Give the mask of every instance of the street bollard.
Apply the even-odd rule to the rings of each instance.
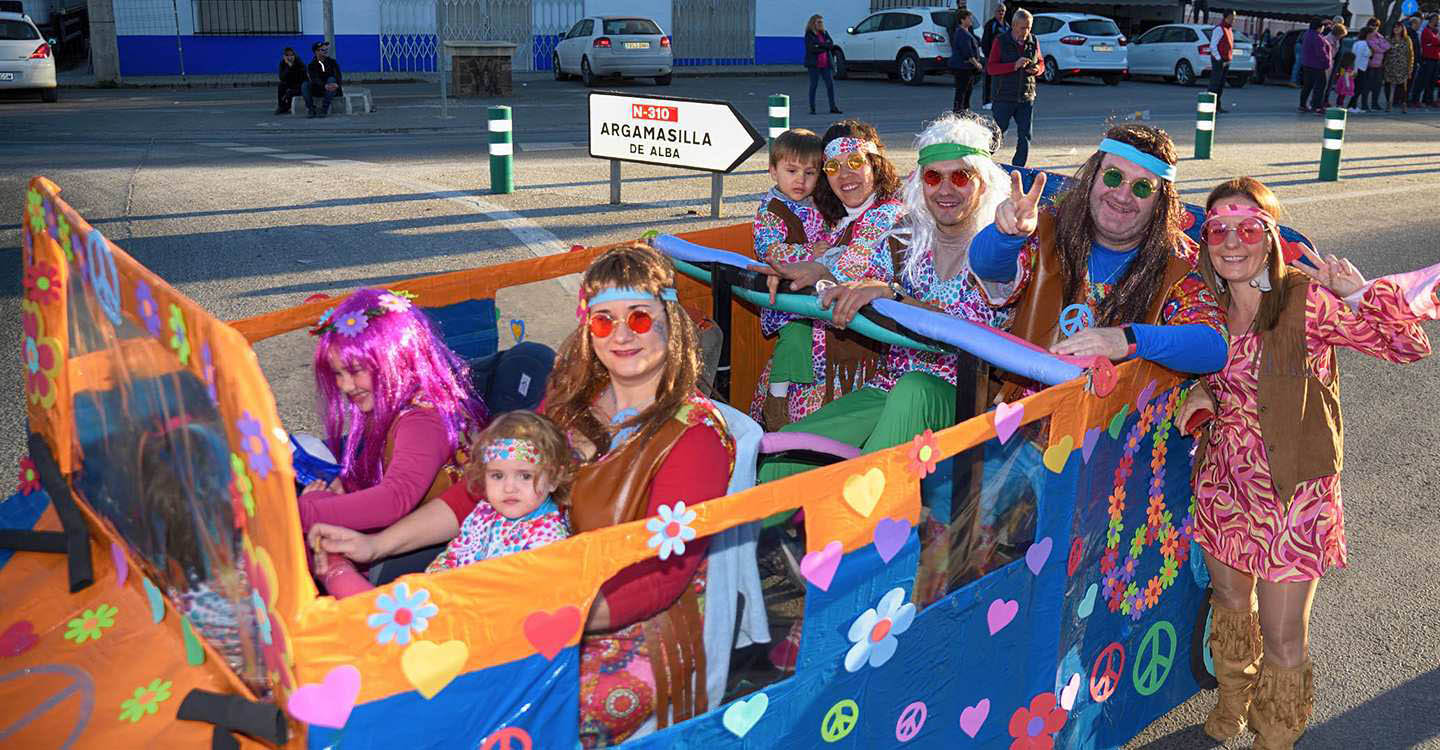
[[[1322,153],[1319,170],[1319,181],[1338,181],[1339,177],[1338,173],[1344,134],[1347,118],[1347,111],[1342,108],[1330,108],[1326,110],[1322,146]]]
[[[1197,98],[1196,127],[1194,154],[1195,159],[1210,159],[1216,115],[1216,94],[1207,92],[1199,94]]]
[[[768,103],[769,125],[769,141],[773,147],[774,140],[790,127],[789,99],[788,95],[769,95]]]
[[[488,109],[489,123],[490,184],[492,193],[507,194],[514,192],[512,120],[510,106],[493,106]]]

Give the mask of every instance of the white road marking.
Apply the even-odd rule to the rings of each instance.
[[[367,162],[342,159],[327,159],[316,157],[316,160],[307,161],[307,163],[319,166],[350,167],[367,168],[375,165]]]
[[[261,146],[233,146],[226,149],[241,153],[252,153],[256,154],[271,153],[276,153],[282,151],[279,149]]]
[[[564,150],[582,150],[586,148],[584,144],[569,142],[539,142],[537,143],[524,143],[516,144],[518,148],[521,152],[557,151]]]
[[[286,160],[324,160],[323,156],[311,154],[278,153],[280,154],[267,154],[270,158],[274,158]]]
[[[242,146],[245,144],[233,142],[200,142],[196,144],[200,146],[223,148]]]

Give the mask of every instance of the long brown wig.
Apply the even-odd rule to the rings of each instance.
[[[611,430],[592,414],[591,407],[611,382],[610,374],[596,355],[586,321],[582,320],[562,345],[546,391],[546,414],[563,430],[574,430],[597,446],[598,455],[610,450]],[[678,301],[661,301],[665,319],[656,321],[657,326],[663,325],[666,339],[666,361],[654,403],[619,427],[636,427],[636,440],[645,440],[653,436],[695,391],[700,371],[698,335],[693,322]],[[580,287],[581,298],[588,300],[601,290],[612,288],[628,288],[646,292],[660,299],[663,289],[675,287],[675,271],[670,261],[646,244],[638,242],[615,247],[598,257],[585,272]]]
[[[1165,294],[1161,289],[1168,260],[1186,241],[1179,224],[1183,209],[1177,190],[1169,180],[1156,180],[1158,187],[1150,223],[1142,237],[1136,257],[1096,312],[1098,326],[1115,326],[1144,320],[1156,294]],[[1084,298],[1083,286],[1086,279],[1095,226],[1090,210],[1090,199],[1105,153],[1098,151],[1086,161],[1077,174],[1074,185],[1056,198],[1056,247],[1067,303]],[[1164,130],[1137,124],[1125,124],[1109,128],[1103,137],[1129,144],[1170,164],[1179,161],[1173,143]]]
[[[1261,295],[1261,301],[1251,329],[1258,333],[1272,330],[1276,325],[1288,301],[1291,290],[1285,279],[1286,274],[1282,258],[1279,233],[1272,228],[1267,234],[1266,266],[1272,290]],[[1243,176],[1230,179],[1216,186],[1209,195],[1205,204],[1207,211],[1226,198],[1242,197],[1252,201],[1277,221],[1281,218],[1282,207],[1272,190],[1253,177]],[[1228,311],[1231,300],[1229,286],[1215,271],[1208,247],[1201,249],[1199,267],[1203,278],[1216,294],[1221,307]]]
[[[839,138],[850,137],[868,140],[875,144],[877,152],[867,154],[874,177],[875,194],[877,201],[898,197],[903,185],[894,166],[885,154],[885,148],[874,125],[855,119],[846,119],[831,125],[824,134],[823,141],[824,146]],[[814,203],[829,224],[834,225],[847,215],[844,204],[831,188],[826,174],[822,174],[814,194]]]

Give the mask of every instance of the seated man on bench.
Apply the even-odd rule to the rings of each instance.
[[[304,89],[304,96],[309,118],[317,117],[315,98],[323,95],[323,104],[318,113],[319,117],[327,117],[332,98],[344,95],[341,88],[342,78],[341,69],[336,60],[328,56],[329,42],[320,41],[311,46],[315,58],[307,65],[308,82]]]

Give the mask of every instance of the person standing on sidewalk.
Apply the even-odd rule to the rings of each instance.
[[[820,80],[824,79],[831,114],[841,114],[835,103],[833,79],[833,67],[835,63],[835,56],[839,49],[825,30],[822,15],[816,14],[811,16],[806,25],[804,65],[809,73],[809,114],[816,115],[815,98],[817,86]]]
[[[1385,84],[1384,71],[1386,58],[1392,46],[1380,30],[1380,23],[1378,19],[1371,19],[1366,26],[1370,33],[1366,41],[1372,53],[1368,70],[1367,90],[1369,94],[1369,110],[1377,113],[1380,109],[1380,100]]]
[[[1301,65],[1302,83],[1299,105],[1299,112],[1323,112],[1323,107],[1327,94],[1327,72],[1331,66],[1333,51],[1322,35],[1324,21],[1311,21],[1309,30],[1302,35]]]
[[[983,25],[981,40],[981,50],[988,54],[991,49],[996,38],[1009,33],[1010,29],[1005,20],[1007,8],[1003,2],[996,5],[993,17]],[[983,109],[988,110],[992,109],[993,86],[992,81],[992,76],[987,70],[984,75],[982,95]]]
[[[1338,21],[1332,21],[1324,38],[1330,49],[1330,58],[1333,63],[1327,74],[1325,95],[1321,103],[1323,108],[1329,104],[1329,92],[1335,89],[1336,81],[1340,68],[1338,63],[1343,47],[1343,41],[1348,33],[1348,28],[1342,23]],[[1335,106],[1344,107],[1345,103],[1339,100]]]
[[[1409,102],[1412,106],[1424,105],[1432,108],[1438,105],[1433,97],[1437,67],[1440,67],[1440,30],[1437,30],[1437,23],[1440,23],[1440,15],[1431,15],[1428,24],[1420,31],[1420,62],[1412,86]]]
[[[1226,112],[1221,100],[1230,64],[1233,58],[1234,45],[1233,26],[1235,15],[1234,10],[1226,10],[1219,25],[1215,27],[1210,35],[1211,77],[1209,91],[1216,96],[1216,114]]]
[[[1337,106],[1348,109],[1352,113],[1369,111],[1364,102],[1367,91],[1368,70],[1373,53],[1368,42],[1371,36],[1369,28],[1360,31],[1357,39],[1353,45],[1351,51],[1355,58],[1353,68],[1354,72],[1348,104],[1343,97],[1337,96]]]
[[[1408,86],[1414,65],[1415,52],[1410,40],[1408,29],[1405,25],[1398,23],[1392,27],[1390,43],[1391,47],[1386,57],[1384,70],[1388,93],[1386,111],[1389,112],[1397,103],[1403,113],[1408,113]]]
[[[1045,65],[1035,37],[1030,34],[1032,14],[1024,9],[1017,9],[1012,18],[1009,33],[996,36],[988,55],[987,72],[994,78],[993,105],[994,118],[1002,133],[1006,132],[1013,117],[1017,127],[1016,150],[1012,163],[1016,166],[1026,166],[1032,131],[1033,110],[1036,93],[1036,77],[1043,73]]]
[[[954,77],[955,93],[952,109],[957,114],[969,110],[971,95],[976,79],[984,69],[983,61],[984,57],[980,50],[979,42],[973,34],[974,16],[970,11],[964,9],[956,10],[956,22],[953,28],[949,30],[952,52],[949,61],[949,67]]]

